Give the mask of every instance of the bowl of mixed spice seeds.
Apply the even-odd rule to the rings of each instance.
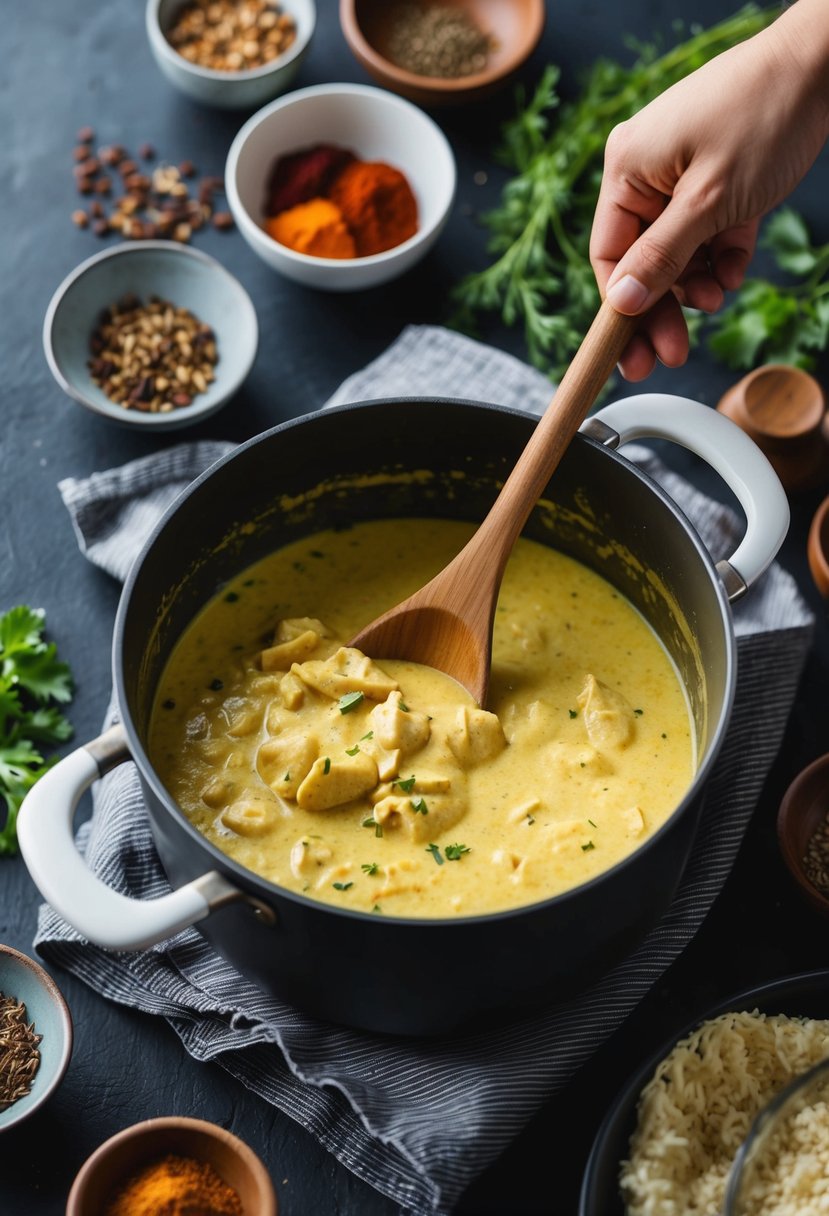
[[[168,240],[121,244],[86,260],[61,283],[48,306],[43,329],[44,352],[55,378],[67,394],[91,411],[127,426],[175,430],[206,418],[225,405],[243,383],[254,361],[258,343],[258,324],[254,307],[245,289],[218,261],[201,252]]]
[[[538,45],[545,23],[545,0],[340,0],[340,21],[346,41],[357,60],[380,85],[427,107],[466,103],[477,100],[507,83]]]
[[[147,0],[146,25],[150,48],[160,69],[171,83],[198,102],[224,108],[253,109],[285,91],[292,83],[310,45],[316,22],[314,0]]]
[[[72,1019],[65,1001],[57,986],[45,970],[35,961],[9,946],[0,945],[0,1133],[16,1125],[40,1107],[60,1084],[71,1057],[73,1038]]]

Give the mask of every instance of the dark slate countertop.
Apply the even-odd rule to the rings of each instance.
[[[70,157],[78,127],[93,125],[97,144],[151,142],[166,161],[193,160],[201,173],[221,173],[229,144],[244,116],[199,108],[161,79],[146,44],[143,5],[134,0],[5,6],[2,96],[6,104],[0,163],[2,322],[0,326],[0,488],[3,522],[0,544],[0,611],[21,601],[46,609],[49,633],[76,674],[77,690],[70,712],[79,743],[97,735],[109,694],[111,631],[120,588],[80,556],[56,487],[58,480],[114,466],[184,438],[215,437],[241,440],[320,405],[343,378],[380,353],[408,322],[442,322],[447,288],[462,274],[483,264],[484,235],[475,217],[495,201],[503,175],[491,159],[499,122],[513,110],[511,92],[471,109],[435,112],[456,150],[460,194],[449,225],[427,262],[394,285],[352,297],[311,292],[272,274],[235,233],[204,231],[193,244],[221,259],[249,290],[260,318],[261,343],[255,369],[234,403],[213,419],[169,439],[137,435],[84,412],[61,393],[46,367],[40,337],[44,312],[54,288],[75,265],[101,247],[98,238],[69,222],[76,205]],[[815,638],[791,722],[731,877],[696,939],[636,1012],[564,1094],[544,1108],[499,1162],[471,1187],[458,1209],[460,1214],[572,1215],[589,1146],[608,1103],[643,1055],[707,1004],[740,987],[826,964],[825,927],[794,893],[776,847],[774,820],[782,792],[799,769],[829,748],[827,613],[809,578],[805,555],[806,529],[822,493],[815,491],[793,501],[793,522],[781,556],[818,616]],[[277,1187],[281,1215],[391,1216],[396,1206],[353,1176],[298,1126],[228,1077],[218,1065],[193,1062],[167,1025],[102,1000],[79,981],[54,969],[75,1019],[76,1049],[63,1085],[47,1106],[0,1142],[0,1211],[6,1216],[60,1216],[75,1173],[89,1153],[114,1132],[136,1121],[163,1113],[198,1115],[231,1128],[263,1156]],[[622,35],[671,37],[674,18],[711,23],[722,9],[715,1],[635,0],[625,5],[563,0],[550,6],[546,35],[523,75],[533,82],[547,60],[563,65],[563,90],[571,93],[579,71],[598,54],[623,55]],[[318,0],[318,29],[296,87],[332,80],[367,81],[340,35],[336,0]],[[20,859],[0,859],[0,940],[31,954],[39,898]],[[714,403],[735,377],[698,352],[681,372],[658,371],[648,386]],[[794,198],[821,240],[829,240],[829,158],[824,154]],[[519,334],[495,329],[482,335],[518,355],[523,353]],[[676,464],[707,489],[717,484],[696,462],[677,456]]]

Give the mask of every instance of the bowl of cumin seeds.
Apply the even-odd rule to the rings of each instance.
[[[39,963],[9,946],[0,944],[0,1133],[20,1123],[41,1106],[57,1089],[69,1064],[73,1042],[73,1024],[67,1004],[53,979]]]

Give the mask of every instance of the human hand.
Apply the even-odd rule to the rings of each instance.
[[[641,331],[631,342],[619,366],[628,380],[641,380],[652,371],[657,358],[667,366],[680,366],[688,355],[688,336],[681,304],[712,313],[723,303],[724,291],[739,288],[755,247],[760,218],[783,200],[806,173],[829,135],[829,7],[824,0],[802,0],[762,33],[716,58],[661,95],[627,122],[614,129],[607,143],[604,174],[591,236],[590,257],[600,289],[614,307],[629,315],[646,314]]]

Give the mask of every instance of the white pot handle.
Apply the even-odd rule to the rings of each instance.
[[[94,741],[73,751],[45,774],[28,793],[19,811],[17,830],[20,849],[32,879],[47,902],[84,937],[95,944],[112,950],[140,950],[166,939],[208,916],[213,910],[240,899],[253,903],[261,919],[273,919],[273,912],[226,881],[218,872],[212,871],[162,897],[144,901],[132,899],[109,888],[93,874],[74,846],[72,823],[78,801],[87,788],[108,769],[129,758],[125,736],[118,725]]]
[[[788,529],[790,514],[786,495],[768,460],[756,445],[737,425],[713,409],[692,400],[669,395],[653,393],[631,396],[604,407],[582,424],[581,432],[609,447],[615,448],[642,438],[659,438],[675,442],[698,454],[719,473],[742,505],[747,523],[745,535],[732,556],[716,564],[730,601],[740,598],[770,565],[781,545]]]

